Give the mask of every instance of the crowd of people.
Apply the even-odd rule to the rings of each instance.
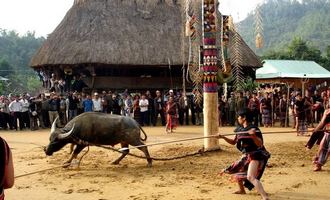
[[[264,127],[271,127],[276,125],[277,122],[280,127],[289,127],[290,125],[297,130],[297,135],[306,135],[307,133],[308,127],[314,127],[314,123],[320,122],[323,113],[325,109],[329,108],[330,102],[330,88],[322,90],[305,90],[303,95],[302,91],[296,90],[289,93],[285,90],[260,90],[252,93],[248,91],[246,92],[241,91],[236,93],[231,91],[229,98],[222,96],[219,100],[219,125],[222,126],[229,125],[234,126],[237,122],[237,114],[239,110],[246,109],[251,110],[254,125]]]
[[[0,96],[0,127],[4,130],[20,130],[29,129],[33,131],[42,128],[49,128],[58,116],[59,118],[58,127],[63,127],[69,121],[78,115],[84,112],[101,112],[119,115],[129,116],[133,118],[142,126],[152,126],[161,125],[166,127],[166,131],[170,133],[178,124],[183,125],[195,124],[202,125],[202,107],[201,102],[194,101],[195,91],[189,96],[182,92],[175,93],[173,90],[169,90],[166,94],[162,94],[158,89],[153,95],[149,90],[144,93],[130,93],[126,90],[122,93],[108,91],[96,92],[90,94],[83,92],[69,92],[65,95],[56,92],[44,93],[37,96],[30,96],[29,94]]]
[[[97,92],[90,94],[82,92],[69,92],[65,94],[51,90],[50,93],[44,93],[37,96],[31,96],[27,94],[3,96],[0,97],[0,128],[4,129],[21,130],[28,129],[35,130],[39,128],[49,128],[57,116],[61,119],[57,126],[62,127],[70,120],[76,116],[84,112],[102,112],[133,117],[142,126],[152,126],[161,125],[166,127],[166,132],[172,132],[177,125],[203,125],[203,101],[196,97],[201,95],[195,90],[188,94],[182,91],[174,92],[172,89],[167,92],[162,92],[158,90],[153,93],[149,91],[142,93],[130,93],[126,90],[122,93],[108,91]],[[307,133],[307,127],[313,127],[314,123],[318,123],[322,117],[323,110],[329,107],[330,97],[330,88],[323,91],[315,90],[316,91],[305,90],[303,96],[301,91],[292,91],[288,97],[286,90],[256,90],[256,92],[243,91],[231,92],[229,96],[220,95],[218,104],[219,116],[219,126],[234,126],[238,123],[237,118],[239,110],[246,109],[250,110],[253,116],[253,124],[257,126],[272,127],[278,122],[280,127],[288,127],[290,121],[292,127],[297,129],[297,135],[303,135]]]

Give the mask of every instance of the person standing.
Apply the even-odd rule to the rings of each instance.
[[[165,118],[165,113],[164,115],[165,107],[164,100],[162,96],[160,91],[158,89],[156,92],[156,97],[154,99],[154,109],[155,111],[152,122],[153,126],[156,126],[157,122],[158,115],[160,115],[162,127],[166,125]]]
[[[140,124],[141,126],[141,120],[140,107],[139,105],[140,97],[137,93],[134,97],[133,104],[133,116],[134,120]]]
[[[269,99],[269,94],[267,91],[264,95],[264,98],[261,100],[260,105],[260,111],[262,114],[262,119],[264,127],[271,127],[272,125],[272,112],[271,107],[272,109],[272,102],[270,97]]]
[[[148,99],[148,108],[146,120],[146,124],[150,125],[152,122],[155,111],[154,110],[153,102],[153,98],[150,91],[148,89],[145,94],[146,96],[147,101]]]
[[[230,96],[228,100],[228,104],[229,116],[229,120],[228,118],[229,123],[231,126],[235,126],[236,116],[236,100],[234,92],[231,92]]]
[[[9,129],[8,128],[8,126],[9,124],[9,128],[13,128],[11,127],[9,111],[8,105],[9,106],[7,101],[5,97],[3,96],[1,96],[0,99],[0,127],[5,130]]]
[[[248,103],[248,107],[252,115],[253,119],[253,124],[256,126],[258,126],[259,121],[258,117],[259,117],[260,110],[258,109],[260,109],[260,105],[259,101],[256,96],[256,93],[252,93],[252,99],[251,97]]]
[[[4,200],[4,189],[6,189],[11,188],[14,184],[14,168],[12,154],[10,149],[7,143],[4,139],[0,137],[0,200]]]
[[[149,102],[147,98],[146,100],[146,95],[143,94],[141,97],[140,101],[139,102],[140,111],[141,115],[141,126],[148,125],[149,125],[148,122],[148,112]]]
[[[74,92],[75,93],[70,93],[68,97],[68,121],[72,120],[73,118],[77,116],[78,110],[77,112],[79,101],[79,100],[76,93]]]
[[[40,124],[42,128],[46,128],[50,127],[49,114],[48,115],[49,107],[49,99],[45,97],[47,96],[45,94],[41,94],[41,115],[39,116],[40,118]]]
[[[289,114],[288,116],[289,111],[287,95],[285,94],[283,94],[282,97],[279,102],[279,106],[280,120],[280,126],[283,127],[288,127],[289,125]]]
[[[23,94],[20,101],[22,106],[21,114],[22,124],[21,122],[20,127],[21,131],[23,129],[29,129],[30,127],[30,123],[29,110],[29,106],[30,104],[26,96],[26,94]]]
[[[124,110],[125,116],[133,117],[133,101],[130,94],[127,94],[127,95],[124,101]]]
[[[180,125],[184,125],[184,121],[186,125],[189,125],[189,110],[188,99],[185,92],[183,92],[179,98],[178,106],[179,108],[178,107],[179,117],[179,123]]]
[[[312,108],[314,104],[314,101],[311,95],[311,92],[309,90],[305,90],[305,98],[304,96],[305,101],[305,105],[306,119],[306,124],[309,126],[314,127],[313,123],[314,121],[313,110]]]
[[[86,99],[83,100],[82,105],[83,103],[84,112],[92,112],[93,110],[93,102],[90,95],[88,95],[87,94]]]
[[[301,93],[297,93],[296,96],[295,108],[296,120],[296,126],[297,136],[307,134],[307,125],[306,120],[305,103],[305,99],[303,98],[302,97]]]
[[[20,130],[23,130],[20,128],[24,125],[22,125],[22,120],[21,115],[22,105],[20,101],[19,100],[19,96],[15,96],[15,98],[9,105],[9,110],[12,116],[12,127],[17,130],[18,130],[17,123],[17,119],[19,122]]]
[[[166,133],[172,133],[173,131],[177,126],[177,105],[174,100],[173,96],[170,96],[168,99],[167,105],[166,106],[167,120],[166,128],[165,126]]]
[[[59,108],[59,117],[61,125],[61,127],[64,127],[68,121],[67,120],[67,114],[66,116],[67,107],[66,98],[62,95],[60,95],[59,102],[60,102],[59,105],[60,105]]]
[[[56,120],[55,119],[59,117],[59,112],[58,114],[60,107],[60,101],[57,96],[56,93],[52,93],[51,96],[50,100],[48,102],[49,106],[49,110],[48,112],[49,116],[50,124],[54,124],[52,123]],[[61,127],[60,122],[58,119],[57,123],[57,127]]]
[[[30,121],[30,130],[33,131],[38,130],[38,118],[37,105],[36,101],[34,97],[32,97],[30,98],[29,107],[29,113],[30,117],[29,115]]]
[[[220,173],[232,174],[233,179],[237,181],[239,188],[240,189],[234,193],[237,194],[246,194],[244,187],[251,190],[255,187],[257,191],[262,197],[263,200],[268,200],[268,197],[260,181],[268,160],[270,156],[269,152],[265,149],[262,134],[259,128],[251,123],[252,121],[251,113],[247,110],[242,110],[238,112],[238,122],[239,126],[235,130],[234,132],[237,132],[234,139],[229,138],[218,133],[218,139],[224,139],[228,143],[232,145],[236,145],[237,149],[243,153],[241,159],[235,162]]]
[[[96,93],[98,92],[94,93],[94,98],[92,99],[93,103],[93,111],[96,112],[102,112],[103,108],[102,107],[102,99],[100,98],[98,93]]]

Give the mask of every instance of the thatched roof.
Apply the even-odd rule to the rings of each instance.
[[[258,68],[262,67],[262,65],[261,61],[258,57],[253,51],[245,42],[239,34],[234,30],[232,30],[231,32],[230,30],[229,36],[230,40],[229,41],[229,55],[231,55],[234,53],[235,45],[235,40],[232,39],[234,35],[234,34],[238,34],[237,36],[237,40],[239,48],[239,52],[242,57],[242,59],[240,59],[240,63],[237,63],[241,66],[256,68]],[[233,58],[232,56],[231,58],[231,62],[234,63]]]
[[[184,23],[183,4],[184,0],[179,0],[178,3],[173,3],[173,0],[165,0],[165,2],[158,0],[75,0],[75,3],[55,30],[51,33],[32,59],[30,65],[36,67],[51,65],[72,65],[94,63],[109,65],[152,65],[156,66],[167,65],[170,59],[171,65],[182,65],[183,57],[187,58],[187,43],[187,39],[184,35]],[[245,66],[257,67],[261,66],[260,62],[252,51],[243,41],[242,50],[245,63]],[[195,0],[193,6],[201,6],[201,0]]]

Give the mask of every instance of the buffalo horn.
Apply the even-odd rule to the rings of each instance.
[[[56,128],[56,124],[59,117],[56,117],[56,118],[53,123],[51,129],[51,134],[53,134],[55,132]]]
[[[66,133],[60,134],[58,135],[58,139],[64,139],[71,135],[72,131],[73,132],[75,125],[74,123],[70,131]]]

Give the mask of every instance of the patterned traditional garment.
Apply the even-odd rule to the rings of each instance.
[[[258,172],[256,177],[259,181],[262,176],[268,160],[270,156],[269,152],[266,150],[264,146],[260,147],[256,145],[251,137],[248,133],[243,134],[237,134],[234,140],[237,140],[236,146],[243,154],[240,160],[235,162],[225,169],[224,173],[232,174],[232,179],[235,181],[244,181],[244,186],[250,190],[255,186],[247,180],[247,172],[249,164],[252,160],[259,160]],[[247,131],[253,128],[256,129],[256,136],[262,140],[263,140],[261,132],[258,127],[251,125],[245,128],[243,127],[238,127],[235,132]]]
[[[271,125],[272,123],[271,117],[271,113],[269,109],[263,109],[262,112],[262,120],[265,125]]]
[[[301,134],[307,134],[308,130],[308,126],[307,125],[306,120],[302,119],[304,120],[298,120],[298,128],[297,132]]]
[[[319,164],[323,166],[326,162],[330,152],[330,134],[329,132],[325,132],[322,140],[320,144],[320,148],[319,155],[315,157],[313,163],[315,164]]]
[[[177,127],[177,119],[176,115],[167,114],[167,118],[168,126],[169,128],[174,129]]]
[[[166,111],[167,113],[166,117],[168,126],[167,124],[167,126],[168,128],[173,129],[177,127],[177,104],[173,102],[168,102],[166,106]]]
[[[232,180],[235,181],[242,181],[244,182],[244,186],[250,190],[251,190],[254,188],[253,184],[248,181],[247,178],[247,172],[250,161],[252,160],[249,154],[244,154],[241,158],[240,160],[234,162],[233,164],[226,168],[224,172],[228,174],[233,174],[232,176]],[[267,157],[263,160],[260,160],[259,163],[257,174],[256,176],[259,181],[262,176],[268,160],[269,154],[264,156]]]
[[[4,198],[4,192],[3,185],[5,174],[4,166],[8,165],[9,155],[9,147],[7,143],[0,137],[0,200],[3,200]]]

